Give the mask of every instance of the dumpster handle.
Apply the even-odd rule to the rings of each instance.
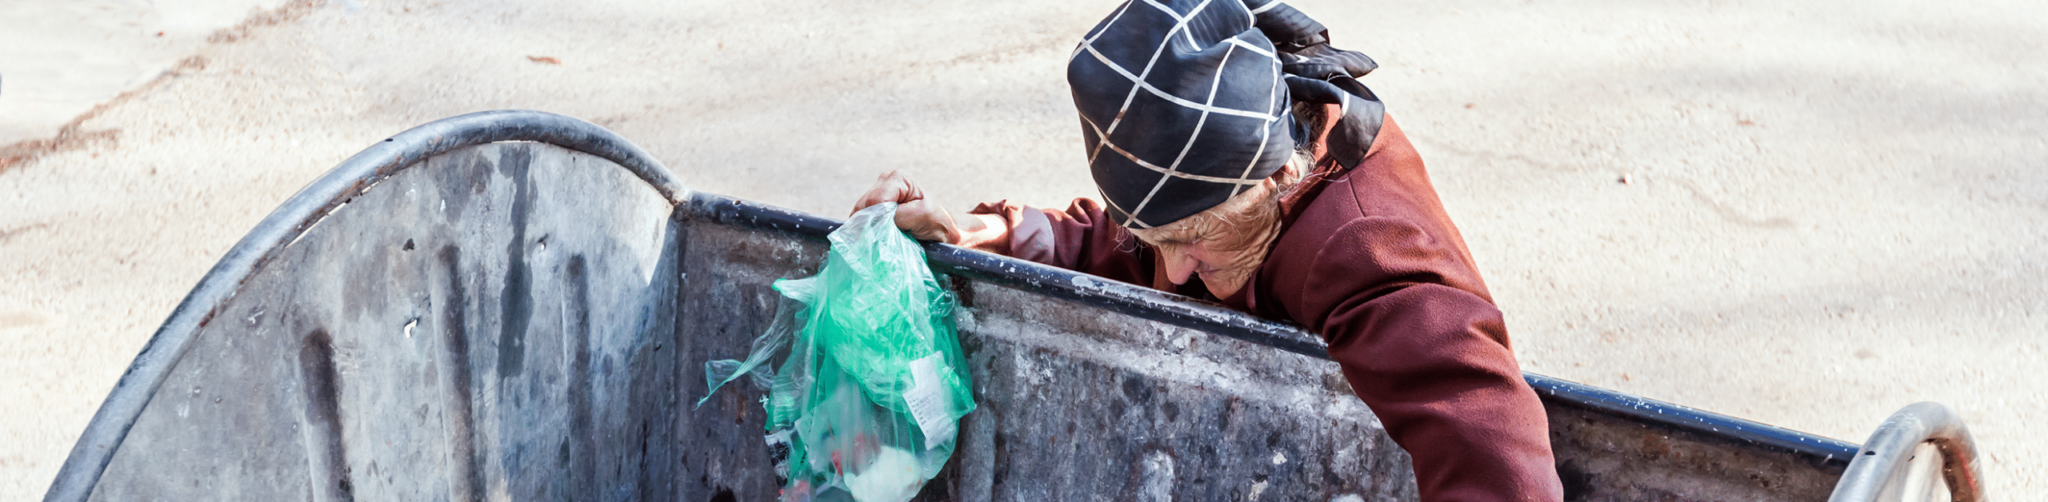
[[[1888,489],[1902,481],[1915,451],[1922,443],[1932,443],[1940,452],[1943,476],[1954,502],[1979,502],[1983,500],[1981,473],[1974,442],[1961,418],[1944,405],[1933,402],[1921,402],[1903,408],[1886,419],[1864,444],[1862,449],[1846,470],[1830,496],[1830,502],[1873,502]]]

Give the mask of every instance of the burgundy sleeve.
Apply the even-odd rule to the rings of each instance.
[[[1502,314],[1494,305],[1471,292],[1444,284],[1445,276],[1464,272],[1417,226],[1386,218],[1363,218],[1340,227],[1306,267],[1323,280],[1307,281],[1299,292],[1306,301],[1308,327],[1328,338],[1330,352],[1357,394],[1381,420],[1391,437],[1410,453],[1423,501],[1561,501],[1562,491],[1549,444],[1547,418],[1537,396],[1523,379],[1510,347]]]
[[[989,250],[1008,256],[1143,286],[1152,286],[1154,282],[1154,262],[1149,249],[1140,245],[1137,239],[1107,217],[1100,203],[1091,199],[1075,199],[1065,211],[1038,209],[1006,201],[980,204],[969,213],[1001,216],[1009,226],[1010,234],[1008,249]]]

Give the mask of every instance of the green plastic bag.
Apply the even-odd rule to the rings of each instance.
[[[744,375],[753,375],[754,383],[770,392],[763,402],[768,418],[767,433],[779,474],[785,476],[784,501],[848,496],[860,502],[901,502],[909,499],[942,468],[955,447],[958,421],[974,409],[970,378],[951,317],[956,298],[941,285],[927,265],[921,246],[894,226],[895,203],[866,207],[829,236],[830,248],[824,268],[811,278],[778,280],[773,287],[785,297],[775,323],[755,341],[746,361],[722,360],[705,364],[710,393]],[[778,370],[769,371],[767,361],[788,349]]]

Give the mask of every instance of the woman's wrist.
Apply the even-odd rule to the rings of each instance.
[[[956,220],[960,234],[960,240],[954,244],[962,247],[1001,254],[1009,249],[1009,224],[999,215],[970,213]]]

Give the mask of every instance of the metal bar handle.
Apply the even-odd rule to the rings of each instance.
[[[1886,419],[1871,436],[1846,470],[1831,495],[1830,502],[1875,502],[1897,496],[1911,473],[1911,460],[1923,444],[1930,444],[1939,451],[1942,477],[1946,484],[1953,502],[1979,502],[1984,500],[1976,449],[1972,438],[1960,417],[1947,407],[1936,402],[1921,402],[1903,408]]]

